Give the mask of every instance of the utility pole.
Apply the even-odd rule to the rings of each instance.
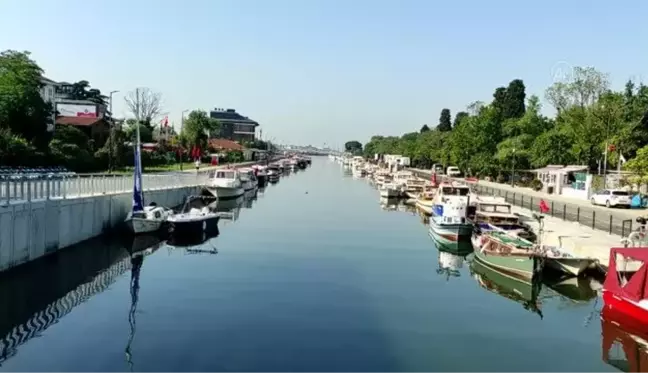
[[[183,131],[184,119],[184,113],[185,113],[190,110],[188,109],[181,111],[181,125],[180,134],[178,135],[182,136]],[[184,153],[182,144],[180,144],[180,169],[182,172],[183,168],[183,153]]]
[[[603,185],[603,189],[606,189],[607,185],[607,159],[608,155],[609,139],[609,124],[610,120],[609,115],[607,115],[606,128],[606,138],[604,155],[603,174],[604,178]]]
[[[113,94],[119,92],[118,90],[114,90],[109,93],[109,110],[110,114],[109,133],[109,140],[108,138],[109,144],[108,154],[109,162],[109,172],[113,172],[114,160],[113,162],[114,134],[114,126],[115,126],[113,110]]]
[[[514,187],[514,180],[515,162],[515,154],[516,150],[517,149],[513,148],[512,153],[513,154],[512,161],[512,166],[511,183],[511,187]]]

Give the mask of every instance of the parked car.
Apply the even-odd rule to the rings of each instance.
[[[454,166],[449,166],[446,171],[446,174],[451,177],[457,177],[461,175],[461,172],[458,167]]]
[[[631,205],[631,196],[629,192],[623,190],[617,189],[607,189],[596,192],[591,198],[591,203],[594,205],[604,205],[607,207],[615,207],[620,206],[629,208]]]

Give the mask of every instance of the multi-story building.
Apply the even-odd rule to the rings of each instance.
[[[259,125],[257,122],[239,114],[233,109],[222,109],[216,108],[210,112],[210,117],[219,121],[221,126],[219,133],[210,133],[210,138],[222,138],[235,141],[255,141],[255,128]]]

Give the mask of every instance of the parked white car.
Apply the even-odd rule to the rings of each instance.
[[[449,166],[447,169],[446,174],[451,177],[457,177],[461,175],[461,172],[458,167],[453,166]]]
[[[615,207],[619,206],[626,207],[631,207],[631,198],[630,194],[626,191],[618,189],[611,189],[609,190],[602,190],[595,193],[591,198],[591,203],[594,205],[604,205],[607,207]]]

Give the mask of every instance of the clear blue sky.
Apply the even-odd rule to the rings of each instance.
[[[260,122],[264,136],[294,144],[339,145],[353,138],[365,143],[373,134],[396,135],[419,129],[422,124],[437,125],[441,108],[450,107],[453,115],[474,100],[490,101],[493,90],[515,78],[523,78],[529,94],[540,94],[551,84],[554,66],[592,66],[610,74],[613,86],[620,87],[631,76],[648,83],[648,23],[648,1],[554,0],[532,1],[338,0],[194,0],[172,1],[137,0],[85,1],[1,0],[0,49],[29,50],[50,79],[70,82],[84,79],[103,91],[120,90],[115,99],[115,113],[126,116],[122,94],[142,85],[162,93],[170,119],[178,125],[182,109],[232,108]]]

